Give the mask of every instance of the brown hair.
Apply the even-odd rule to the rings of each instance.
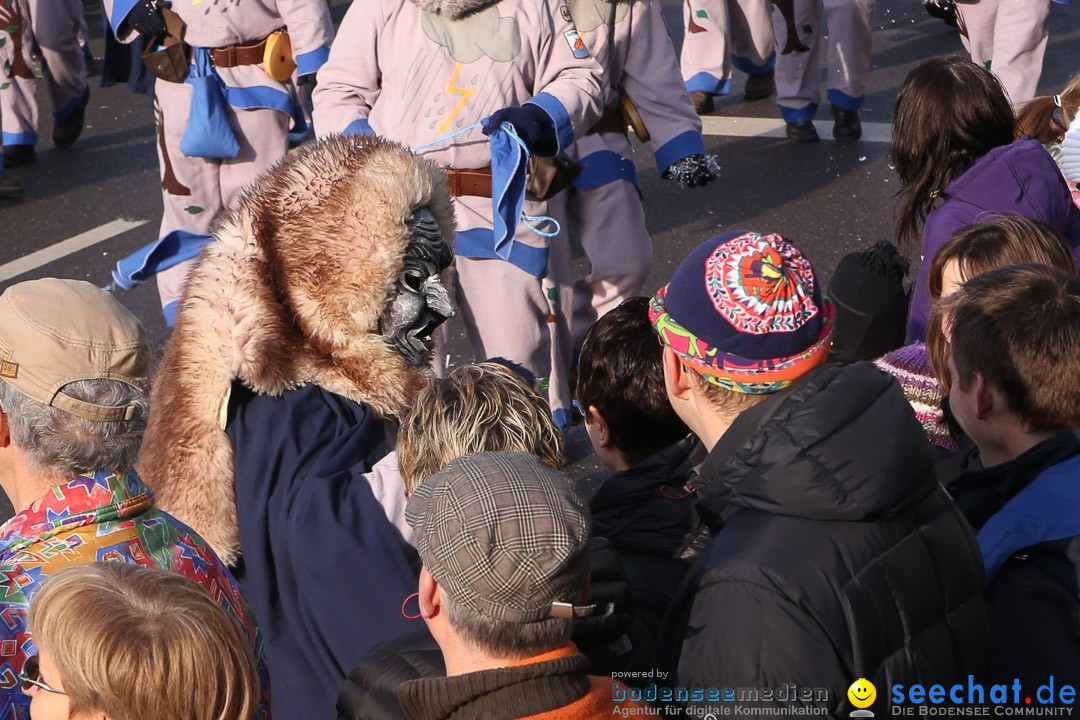
[[[1014,140],[1014,114],[1004,89],[992,73],[962,55],[926,60],[908,74],[895,100],[893,131],[889,157],[897,172],[901,185],[896,215],[897,244],[906,253],[919,244],[921,226],[947,185],[992,149],[1009,144]]]
[[[52,574],[31,603],[28,622],[38,648],[48,652],[57,666],[72,716],[85,712],[101,713],[114,720],[249,720],[254,716],[259,699],[259,682],[250,644],[238,624],[230,618],[205,589],[183,576],[152,567],[111,562],[73,565]]]
[[[672,409],[666,394],[663,372],[663,352],[648,317],[648,297],[631,297],[600,318],[586,333],[581,350],[576,388],[576,398],[584,409],[594,406],[599,410],[611,430],[613,443],[632,465],[686,436],[690,431]]]
[[[1017,115],[1015,133],[1017,137],[1027,134],[1045,145],[1051,145],[1059,142],[1080,109],[1080,75],[1076,75],[1066,86],[1057,97],[1060,101],[1060,108],[1055,101],[1055,96],[1041,96],[1033,99],[1024,105]]]
[[[514,371],[498,363],[487,362],[456,367],[446,378],[435,380],[418,393],[410,409],[402,420],[396,447],[399,466],[408,495],[425,479],[455,459],[471,453],[490,451],[531,453],[552,468],[559,469],[565,464],[562,436],[554,424],[548,403]]]
[[[1000,214],[988,221],[960,230],[938,250],[931,262],[927,277],[929,295],[932,301],[940,300],[945,266],[955,260],[960,277],[966,280],[990,270],[1014,264],[1037,263],[1054,267],[1071,274],[1075,274],[1075,266],[1068,244],[1058,231],[1045,223],[1015,215]],[[927,355],[935,374],[946,394],[951,386],[947,365],[949,349],[942,330],[941,314],[936,309],[931,312],[926,339]]]
[[[969,388],[975,372],[981,373],[988,383],[1003,393],[1009,409],[1024,421],[1029,431],[1056,433],[1080,427],[1080,280],[1058,269],[1043,265],[1028,264],[1004,267],[978,275],[940,303],[950,331],[951,355],[961,389]]]

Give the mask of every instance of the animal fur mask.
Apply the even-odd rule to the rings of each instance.
[[[159,505],[199,532],[228,564],[235,564],[240,550],[236,513],[232,447],[224,428],[230,389],[235,379],[260,394],[275,395],[309,383],[368,405],[384,416],[399,417],[427,378],[428,370],[410,365],[375,329],[393,295],[413,229],[405,223],[426,208],[449,244],[454,230],[452,202],[440,169],[396,144],[373,137],[336,136],[289,155],[240,196],[215,224],[214,241],[203,251],[189,275],[175,330],[154,382],[149,423],[140,458],[140,474],[156,492]]]

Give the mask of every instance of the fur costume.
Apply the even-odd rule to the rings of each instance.
[[[500,0],[412,0],[422,10],[433,14],[446,16],[449,20],[457,20],[479,11],[489,6],[497,4]]]
[[[259,394],[275,395],[309,383],[367,405],[383,416],[398,417],[427,379],[428,370],[411,366],[377,331],[380,317],[392,297],[411,231],[405,222],[423,207],[432,212],[447,243],[454,237],[454,219],[450,196],[440,170],[394,143],[371,136],[333,137],[288,156],[241,195],[215,226],[215,241],[203,251],[189,277],[176,327],[154,383],[150,419],[140,458],[140,474],[157,493],[159,505],[199,532],[230,566],[239,559],[240,547],[236,513],[232,446],[224,430],[231,384],[236,379]]]

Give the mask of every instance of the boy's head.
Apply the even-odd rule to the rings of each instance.
[[[960,424],[992,464],[1003,460],[991,445],[1009,445],[1019,432],[1043,437],[1080,427],[1080,279],[1048,266],[1030,264],[1010,266],[986,272],[967,281],[957,292],[942,301],[943,326],[950,341],[949,371],[951,375],[950,406]]]
[[[784,388],[824,362],[830,349],[835,312],[832,303],[823,298],[813,268],[800,251],[778,235],[739,231],[708,240],[686,257],[669,282],[650,302],[650,319],[664,346],[664,369],[669,399],[677,413],[709,447],[718,436],[706,429],[718,414],[730,420],[768,395]],[[702,437],[703,431],[716,437]]]
[[[537,456],[550,467],[558,469],[565,464],[562,436],[553,423],[549,406],[517,373],[500,363],[487,362],[457,367],[445,378],[435,380],[417,395],[411,409],[402,420],[396,447],[400,471],[405,482],[407,494],[411,494],[421,482],[458,457],[477,452],[526,452]]]
[[[608,466],[619,467],[632,465],[686,436],[689,430],[672,409],[665,392],[662,363],[662,351],[649,320],[647,297],[634,297],[627,300],[598,320],[587,332],[581,350],[575,396],[585,417],[586,427],[597,454]]]

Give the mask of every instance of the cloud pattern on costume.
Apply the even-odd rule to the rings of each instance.
[[[607,24],[610,20],[612,3],[607,0],[567,0],[567,4],[577,29],[583,33],[588,33]],[[615,2],[615,24],[621,22],[630,11],[630,2]]]
[[[497,62],[509,62],[517,56],[521,47],[521,38],[516,19],[500,16],[497,6],[491,6],[454,22],[441,15],[423,12],[421,25],[428,38],[440,45],[447,48],[454,60],[466,65],[486,56]]]

